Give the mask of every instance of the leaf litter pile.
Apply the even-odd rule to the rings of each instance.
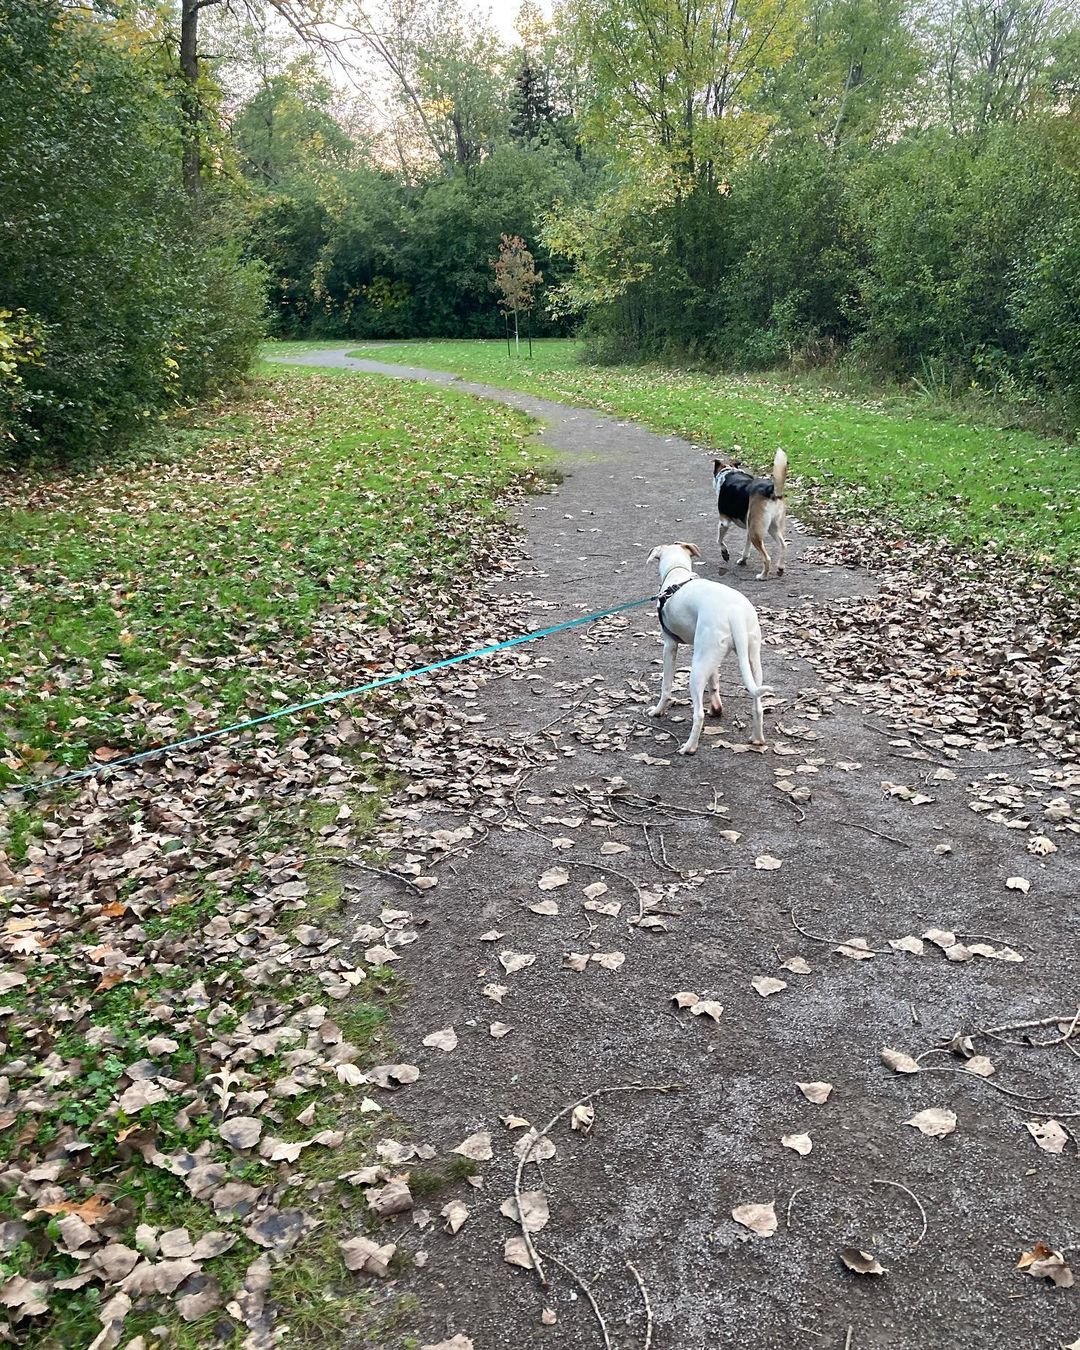
[[[681,942],[691,915],[736,871],[774,887],[799,861],[748,848],[721,790],[660,796],[651,770],[671,766],[674,741],[642,717],[652,685],[634,673],[609,686],[602,675],[546,683],[561,713],[525,742],[487,733],[479,696],[490,676],[544,681],[540,650],[518,653],[323,717],[110,778],[47,806],[44,822],[18,820],[6,981],[8,1166],[4,1302],[16,1338],[70,1307],[94,1310],[97,1350],[134,1341],[170,1307],[179,1318],[226,1325],[253,1350],[296,1335],[282,1273],[324,1233],[344,1276],[367,1293],[471,1230],[477,1202],[510,1224],[501,1255],[538,1285],[537,1325],[556,1326],[569,1299],[588,1306],[599,1345],[619,1344],[608,1281],[571,1263],[544,1167],[604,1146],[607,1125],[685,1087],[672,1081],[600,1085],[537,1126],[509,1100],[499,1121],[479,1121],[438,1163],[473,1192],[427,1198],[434,1147],[400,1139],[388,1111],[422,1069],[393,1053],[377,1027],[395,970],[425,927],[419,898],[438,889],[442,867],[499,833],[539,839],[550,852],[520,909],[553,934],[543,945],[521,937],[514,914],[476,937],[491,1023],[480,1029],[487,1045],[514,1044],[515,994],[540,971],[584,989],[632,978],[647,992],[650,943]],[[317,673],[318,689],[422,662],[515,629],[521,605],[453,574],[468,559],[493,576],[511,569],[507,531],[457,514],[465,539],[434,595],[409,576],[407,547],[392,542],[361,594],[319,606],[298,650],[264,650],[265,632],[242,641],[253,673],[290,697]],[[962,1028],[946,1043],[881,1046],[878,1074],[928,1086],[928,1104],[896,1115],[894,1129],[943,1150],[964,1130],[961,1094],[979,1091],[1015,1112],[1036,1158],[1077,1149],[1068,1108],[996,1078],[1033,1048],[1052,1049],[1065,1078],[1077,1054],[1079,1018],[1063,1007],[1054,1017]],[[959,779],[987,823],[1024,832],[1033,863],[1058,852],[1079,827],[1069,734],[1056,723],[1047,741],[1056,752],[1021,787],[994,773],[978,779],[963,757],[984,749],[978,700],[940,701],[928,665],[907,667],[906,697],[927,709],[916,742],[897,732],[895,755],[919,761],[902,782],[881,777],[881,797],[920,812]],[[713,1038],[758,1007],[781,1016],[824,971],[912,961],[1011,966],[1024,960],[1015,942],[930,927],[904,933],[819,933],[792,911],[791,946],[739,987],[654,988],[655,1016],[675,1019],[688,1035]],[[848,698],[850,674],[784,703],[769,748],[777,797],[805,818],[821,778],[863,772],[862,764],[821,755],[821,726]],[[772,1087],[799,1115],[774,1141],[795,1170],[828,1149],[849,1108],[842,1091],[809,1076]],[[795,1184],[785,1200],[758,1187],[736,1197],[722,1241],[784,1243],[814,1203]],[[905,1254],[879,1252],[875,1233],[837,1229],[831,1259],[854,1280],[896,1282]],[[636,1342],[650,1348],[657,1331],[655,1275],[624,1259],[616,1272]],[[932,1228],[913,1183],[882,1176],[871,1183],[914,1252]],[[236,654],[212,656],[183,710],[150,709],[176,729],[221,717],[208,692]],[[1016,1257],[1018,1272],[1049,1287],[1070,1287],[1069,1253],[1050,1235]],[[348,883],[365,917],[343,933],[312,851],[356,866]],[[687,819],[712,833],[720,866],[684,864],[675,843]],[[579,638],[584,653],[644,632],[637,617],[599,621]],[[432,1024],[420,1038],[430,1063],[462,1054],[465,1028]],[[98,754],[140,744],[147,719],[110,701],[97,716],[129,718]],[[702,755],[754,753],[726,724],[711,725]],[[45,775],[53,768],[32,741],[8,751],[11,770]],[[884,677],[858,694],[884,713],[900,703]],[[469,1328],[452,1332],[423,1350],[475,1350]],[[513,1185],[487,1200],[484,1169],[510,1167]],[[376,775],[391,762],[402,784],[382,800]],[[317,804],[299,843],[296,809]],[[600,756],[612,772],[574,770]],[[827,676],[841,668],[816,650]],[[107,680],[125,685],[120,660]]]
[[[262,380],[248,400],[183,438],[175,457],[122,472],[39,484],[26,507],[25,484],[6,485],[18,551],[5,565],[0,643],[13,654],[0,695],[1,772],[9,784],[42,780],[89,759],[107,767],[100,776],[38,798],[0,788],[0,947],[0,1340],[133,1347],[164,1319],[205,1327],[198,1344],[276,1345],[307,1294],[287,1281],[304,1252],[325,1252],[328,1235],[365,1225],[340,1196],[366,1184],[371,1220],[398,1207],[392,1186],[371,1189],[360,1163],[413,1156],[378,1123],[394,1091],[418,1071],[380,1058],[391,1048],[381,1030],[399,951],[418,935],[409,909],[384,905],[360,932],[342,931],[339,881],[325,862],[365,849],[389,762],[416,792],[430,778],[461,808],[477,795],[459,776],[476,751],[475,693],[491,674],[519,669],[513,655],[442,684],[411,685],[114,772],[108,761],[140,748],[457,652],[518,630],[513,606],[478,594],[469,571],[499,574],[515,544],[503,518],[527,469],[525,418],[473,402],[372,380],[299,374]],[[397,864],[413,893],[438,885],[434,866],[474,834],[469,826],[409,840]],[[414,810],[388,809],[379,845],[403,844]],[[315,1300],[324,1329],[334,1312],[323,1296],[336,1268],[325,1260]],[[339,1271],[360,1269],[356,1232]]]

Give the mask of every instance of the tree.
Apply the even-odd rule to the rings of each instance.
[[[498,257],[493,262],[496,285],[501,294],[500,305],[504,312],[513,312],[515,351],[520,351],[519,328],[519,313],[529,313],[534,303],[536,287],[542,282],[542,275],[536,270],[533,257],[521,237],[502,234]],[[531,331],[530,327],[530,357],[531,353]]]

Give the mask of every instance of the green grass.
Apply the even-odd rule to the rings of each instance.
[[[779,445],[787,450],[794,476],[830,490],[832,511],[873,511],[892,524],[919,536],[979,548],[992,545],[1019,564],[1053,568],[1060,578],[1080,560],[1080,450],[1026,431],[952,415],[913,395],[896,393],[871,399],[843,396],[811,378],[728,375],[646,366],[601,366],[582,363],[580,344],[566,340],[535,341],[533,357],[508,357],[505,342],[458,341],[367,344],[354,355],[457,372],[467,378],[591,407],[728,452],[738,444],[745,462],[765,470]],[[791,499],[794,511],[801,509],[797,490]],[[709,471],[703,464],[703,492]]]
[[[374,626],[397,605],[387,594],[418,568],[433,586],[463,567],[470,543],[462,522],[490,515],[496,490],[524,467],[529,423],[523,416],[463,397],[351,374],[275,368],[258,382],[253,398],[208,420],[195,418],[146,463],[124,470],[49,481],[0,482],[0,578],[14,578],[9,604],[0,611],[0,782],[18,777],[21,765],[48,755],[66,765],[80,765],[96,747],[125,742],[135,704],[173,712],[179,734],[192,725],[192,703],[220,724],[312,693],[309,684],[290,676],[288,656],[303,643],[318,612],[337,603],[368,602]],[[249,653],[281,652],[278,662],[251,662]]]

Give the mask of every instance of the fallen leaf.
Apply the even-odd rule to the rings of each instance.
[[[218,1128],[219,1136],[234,1148],[243,1150],[252,1148],[258,1143],[262,1133],[262,1123],[258,1118],[247,1116],[237,1116],[224,1120]]]
[[[463,1334],[457,1334],[449,1339],[433,1344],[422,1346],[420,1350],[474,1350],[474,1341]]]
[[[496,983],[488,983],[482,990],[483,995],[501,1006],[504,998],[510,991],[509,987]]]
[[[439,1213],[445,1220],[445,1230],[452,1235],[456,1234],[470,1215],[470,1211],[462,1202],[455,1200],[446,1204]]]
[[[519,1266],[527,1270],[533,1270],[534,1266],[523,1237],[515,1236],[505,1240],[504,1247],[504,1261],[509,1264]]]
[[[1008,877],[1005,883],[1007,889],[1020,891],[1025,894],[1029,892],[1031,883],[1028,879],[1018,876]]]
[[[1061,1154],[1070,1137],[1067,1130],[1056,1120],[1050,1119],[1044,1123],[1036,1122],[1025,1122],[1025,1127],[1042,1150],[1047,1153],[1055,1155]]]
[[[422,1043],[425,1047],[437,1048],[445,1052],[453,1051],[459,1042],[453,1027],[449,1027],[432,1033],[423,1038]]]
[[[1027,850],[1035,856],[1047,856],[1057,851],[1057,845],[1045,835],[1036,835],[1028,839]]]
[[[574,1106],[571,1116],[571,1129],[587,1135],[592,1131],[595,1119],[595,1108],[590,1102]]]
[[[493,1157],[492,1140],[490,1133],[485,1131],[478,1131],[468,1136],[457,1146],[451,1151],[475,1161],[487,1161]]]
[[[1071,1288],[1074,1283],[1074,1277],[1062,1253],[1051,1249],[1048,1245],[1040,1241],[1033,1249],[1022,1253],[1017,1268],[1034,1278],[1048,1278],[1059,1288]]]
[[[504,950],[500,955],[499,960],[507,974],[513,974],[534,964],[536,960],[535,954],[517,953],[510,950]]]
[[[861,937],[854,937],[839,945],[835,950],[839,954],[855,960],[863,960],[872,958],[875,954],[874,950],[870,948],[865,939]]]
[[[906,936],[899,939],[889,941],[889,946],[894,950],[922,956],[925,950],[925,945],[922,939],[912,936]]]
[[[945,951],[956,943],[956,934],[950,931],[932,928],[923,933],[922,937]]]
[[[548,899],[529,905],[528,909],[535,914],[542,916],[557,916],[559,913],[559,907],[556,901],[551,899]]]
[[[812,1140],[808,1134],[789,1134],[782,1137],[781,1142],[783,1146],[797,1152],[802,1156],[808,1155],[812,1150]]]
[[[537,884],[542,891],[549,891],[567,885],[570,879],[568,871],[561,867],[554,867],[546,870],[541,876]]]
[[[737,1223],[762,1237],[771,1237],[777,1231],[777,1220],[773,1201],[767,1204],[751,1203],[738,1206],[732,1211],[732,1217]]]
[[[554,1310],[549,1307],[545,1307],[542,1312],[541,1317],[542,1324],[548,1326],[557,1324],[557,1316]],[[1080,1342],[1075,1349],[1080,1350]]]
[[[907,1054],[885,1046],[880,1053],[880,1057],[883,1064],[894,1072],[900,1074],[917,1074],[920,1070],[920,1066],[914,1058]]]
[[[489,1035],[494,1039],[500,1039],[506,1036],[512,1029],[510,1025],[496,1020],[489,1025]]]
[[[955,1113],[946,1108],[927,1108],[902,1123],[912,1126],[928,1137],[943,1138],[956,1131],[957,1119]]]
[[[782,867],[784,861],[768,854],[764,854],[755,857],[755,868],[759,870],[776,870]]]
[[[600,854],[606,856],[613,856],[619,854],[630,852],[629,846],[625,844],[612,841],[605,841],[601,846],[599,850]]]
[[[347,1269],[386,1278],[389,1274],[389,1264],[396,1251],[396,1244],[378,1245],[363,1235],[338,1242]]]
[[[625,954],[617,951],[608,953],[593,953],[591,957],[591,961],[608,970],[617,970],[622,966],[625,960]]]
[[[609,888],[606,882],[599,881],[588,884],[584,889],[583,893],[588,900],[594,900],[608,892]]]
[[[853,1247],[845,1247],[839,1253],[840,1259],[847,1269],[857,1274],[867,1276],[883,1276],[888,1273],[872,1253]]]
[[[984,1056],[971,1056],[964,1065],[964,1070],[984,1078],[990,1078],[995,1072],[995,1067],[990,1059]]]
[[[520,1199],[520,1207],[515,1196],[508,1197],[501,1205],[500,1211],[504,1216],[521,1225],[531,1233],[538,1232],[546,1226],[550,1217],[548,1199],[545,1192],[538,1190],[522,1192]]]
[[[797,1086],[808,1101],[814,1104],[825,1104],[833,1090],[833,1085],[826,1082],[816,1081],[814,1082],[799,1082]]]
[[[811,968],[805,959],[800,954],[787,959],[781,964],[781,968],[791,973],[806,975],[812,973]]]
[[[680,991],[670,995],[670,999],[681,1009],[687,1008],[700,1001],[700,996],[696,993],[689,991]]]
[[[787,988],[787,983],[781,979],[769,976],[758,976],[751,981],[752,987],[762,998],[771,996]]]
[[[724,1007],[716,1000],[700,1000],[690,1007],[690,1014],[695,1017],[706,1016],[718,1023]]]
[[[413,1200],[407,1183],[399,1178],[390,1181],[381,1187],[368,1189],[365,1193],[366,1202],[373,1212],[383,1218],[406,1212],[412,1208]]]

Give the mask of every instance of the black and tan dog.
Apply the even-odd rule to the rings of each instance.
[[[766,535],[774,540],[780,549],[776,573],[778,577],[784,574],[787,544],[784,534],[786,511],[784,496],[787,468],[787,455],[779,449],[774,457],[772,478],[759,478],[741,469],[737,463],[726,464],[714,458],[714,481],[719,517],[717,536],[722,558],[727,562],[729,554],[724,542],[727,531],[734,523],[746,528],[746,537],[739,565],[745,566],[751,546],[761,553],[764,568],[757,579],[766,579],[770,574],[771,560],[765,546]]]

